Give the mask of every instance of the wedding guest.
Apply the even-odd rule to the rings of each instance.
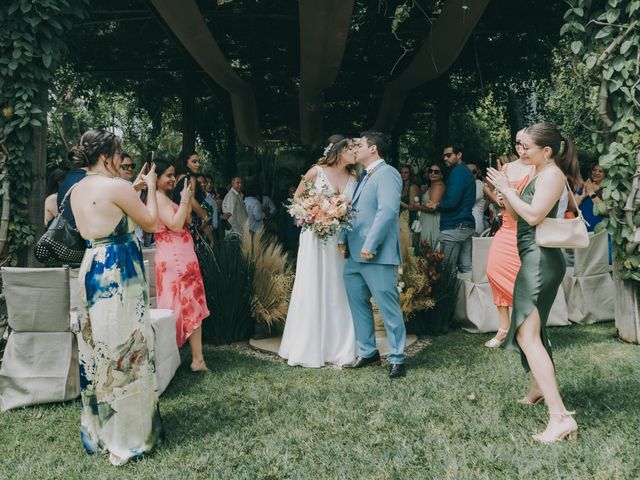
[[[580,188],[577,189],[576,200],[577,205],[588,224],[587,229],[591,233],[595,228],[604,218],[604,216],[596,213],[594,207],[603,203],[601,196],[601,182],[606,178],[606,174],[602,168],[596,163],[591,166],[589,177]]]
[[[484,192],[484,183],[482,179],[482,174],[476,163],[469,163],[467,166],[471,172],[475,179],[476,191],[475,202],[472,208],[472,212],[475,222],[475,234],[479,236],[484,232],[485,228],[484,214],[486,206],[486,202]]]
[[[306,230],[301,233],[297,259],[295,279],[280,348],[278,354],[287,360],[288,364],[316,368],[321,367],[328,363],[342,365],[352,362],[356,356],[356,345],[354,329],[343,277],[345,261],[338,249],[338,241],[335,236],[324,241],[318,238],[312,230]],[[326,190],[351,201],[357,182],[353,171],[356,160],[353,141],[341,135],[331,135],[322,157],[305,175],[294,195],[294,200],[298,201],[305,188],[305,182],[310,182],[319,190]]]
[[[501,346],[507,335],[511,323],[509,310],[513,303],[513,294],[516,278],[521,266],[517,243],[517,221],[504,208],[504,203],[501,197],[496,199],[501,210],[501,226],[494,236],[488,253],[486,274],[492,290],[494,303],[497,307],[499,328],[495,336],[484,344],[487,348],[495,348]],[[533,167],[525,163],[519,158],[514,161],[510,161],[509,157],[503,156],[498,162],[499,169],[506,175],[511,187],[520,192],[528,182],[533,173]],[[516,151],[522,153],[521,140],[523,130],[516,135]]]
[[[535,172],[520,194],[512,188],[505,173],[494,169],[489,170],[488,179],[502,194],[508,211],[518,218],[517,237],[518,249],[522,265],[516,279],[514,290],[512,321],[503,345],[508,349],[519,351],[525,370],[531,370],[532,380],[526,399],[527,403],[536,404],[542,397],[548,406],[549,418],[545,431],[533,436],[533,440],[545,444],[553,443],[568,437],[576,437],[578,426],[572,416],[574,412],[567,412],[558,388],[551,353],[551,345],[546,330],[548,316],[554,300],[565,273],[565,262],[561,249],[539,247],[535,241],[536,226],[547,217],[555,217],[557,206],[565,186],[566,176],[579,179],[579,165],[574,144],[553,125],[548,123],[539,123],[526,128],[522,136],[522,161],[535,167]]]
[[[260,197],[263,208],[267,217],[271,218],[275,216],[277,212],[277,208],[275,202],[264,192]]]
[[[191,199],[193,192],[191,182],[184,182],[180,196],[180,204],[175,204],[172,200],[175,183],[175,167],[166,161],[156,160],[157,188],[156,192],[159,214],[158,226],[154,234],[156,247],[155,261],[156,269],[156,283],[158,308],[172,309],[176,318],[176,338],[179,349],[188,341],[192,356],[191,370],[197,372],[208,371],[202,352],[202,321],[210,315],[206,302],[204,287],[192,237],[186,224],[191,214]]]
[[[402,188],[401,203],[400,201],[401,212],[408,211],[409,213],[408,218],[409,226],[411,226],[416,219],[418,210],[416,205],[420,200],[420,189],[414,180],[412,170],[409,165],[402,165],[399,169],[403,184]]]
[[[226,234],[234,234],[240,236],[243,234],[248,218],[246,207],[244,203],[244,197],[242,193],[243,185],[243,181],[241,177],[234,177],[231,181],[231,187],[224,198],[222,206],[222,210],[231,226],[231,230]]]
[[[47,181],[46,190],[46,195],[44,205],[44,224],[45,228],[48,227],[49,223],[55,218],[58,212],[57,200],[57,196],[61,183],[65,178],[67,174],[67,170],[60,168],[55,168],[50,174]]]
[[[438,202],[441,200],[445,190],[445,185],[442,166],[440,164],[434,163],[423,170],[423,175],[426,175],[425,181],[426,189],[422,196],[421,202],[416,205],[419,212],[421,226],[420,237],[421,242],[427,241],[430,247],[434,250],[439,249],[438,240],[440,233],[440,213],[426,206],[431,202]]]
[[[87,168],[86,176],[71,191],[71,203],[80,233],[88,245],[78,276],[82,307],[79,312],[80,333],[78,339],[82,409],[81,436],[83,446],[88,453],[108,452],[111,464],[121,465],[154,449],[163,435],[163,425],[159,414],[154,345],[154,335],[149,316],[148,289],[140,246],[128,225],[129,217],[146,230],[153,231],[157,226],[158,214],[155,191],[156,175],[153,167],[142,178],[149,192],[147,204],[143,203],[131,184],[119,178],[121,140],[112,133],[99,130],[90,130],[83,135],[78,145],[73,148],[72,155],[77,165]]]
[[[220,211],[218,203],[216,200],[216,192],[215,192],[213,179],[209,176],[203,175],[199,175],[197,180],[201,188],[205,193],[205,198],[204,200],[209,207],[208,210],[211,222],[211,227],[215,235],[219,226],[219,215]]]
[[[133,161],[132,157],[127,153],[123,152],[121,155],[121,163],[119,171],[119,177],[129,182],[132,182],[134,178],[136,164]]]
[[[190,183],[193,194],[191,198],[191,221],[189,224],[190,231],[195,245],[198,246],[200,242],[213,242],[213,236],[210,226],[211,220],[209,215],[202,205],[204,201],[204,192],[198,186],[196,178],[199,173],[201,164],[199,156],[194,150],[183,150],[179,155],[175,165],[176,183],[172,196],[173,202],[177,204],[180,202],[180,194],[186,182]]]
[[[450,144],[443,149],[443,159],[445,164],[450,170],[446,188],[442,199],[438,202],[430,201],[427,207],[440,213],[440,232],[439,241],[447,263],[462,273],[470,272],[472,267],[471,262],[471,239],[475,230],[475,220],[472,214],[472,208],[475,202],[476,192],[475,181],[470,171],[463,162],[463,152],[462,147],[456,144]]]
[[[265,213],[261,202],[258,188],[255,184],[249,183],[246,189],[246,193],[244,200],[248,218],[248,228],[250,233],[255,233],[264,229]]]

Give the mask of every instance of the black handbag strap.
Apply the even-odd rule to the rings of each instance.
[[[68,200],[73,189],[81,182],[77,182],[71,186],[63,198],[62,202],[58,208],[58,214],[61,214],[66,206]]]

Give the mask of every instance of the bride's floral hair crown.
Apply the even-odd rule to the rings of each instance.
[[[326,157],[329,153],[334,145],[333,143],[329,143],[324,149],[323,153],[323,157]]]

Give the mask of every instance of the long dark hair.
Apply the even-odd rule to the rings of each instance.
[[[524,133],[531,137],[536,145],[540,147],[549,147],[552,152],[551,158],[556,162],[556,164],[566,176],[573,190],[584,183],[580,172],[580,167],[576,149],[574,144],[569,138],[564,136],[555,125],[547,122],[532,125],[526,128]]]
[[[177,160],[173,166],[175,167],[177,176],[183,174],[192,173],[188,167],[188,160],[191,156],[199,154],[194,150],[188,149],[186,150],[182,150],[178,156]]]
[[[83,134],[78,145],[72,147],[69,156],[75,166],[82,167],[87,167],[95,165],[102,154],[109,158],[120,152],[122,148],[122,140],[113,133],[103,130],[89,130]]]

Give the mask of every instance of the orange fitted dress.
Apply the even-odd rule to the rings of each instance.
[[[521,266],[517,245],[517,221],[512,218],[507,211],[503,210],[502,225],[493,238],[488,254],[486,274],[493,293],[495,306],[512,307],[515,280]],[[511,186],[520,191],[527,185],[529,179],[528,175],[516,182],[510,182]]]

